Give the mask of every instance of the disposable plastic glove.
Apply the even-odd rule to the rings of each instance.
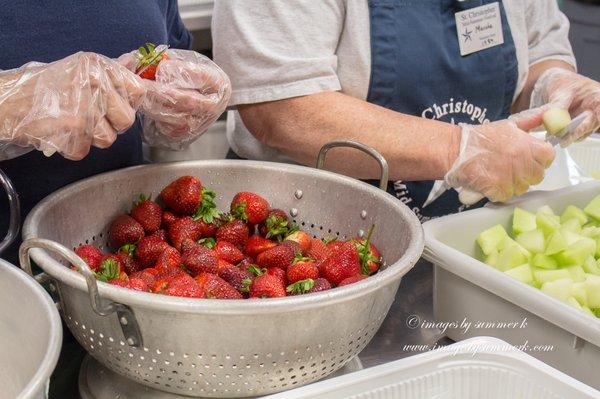
[[[541,124],[541,119],[545,108],[539,108],[514,115],[508,119],[480,125],[460,124],[461,130],[461,139],[459,155],[445,177],[445,183],[456,189],[466,189],[483,195],[493,202],[504,202],[516,195],[521,195],[532,185],[540,183],[544,176],[544,171],[552,162],[554,158],[554,150],[551,145],[541,140],[528,135],[527,131]]]
[[[56,152],[71,160],[80,160],[88,154],[92,145],[102,149],[108,147],[115,141],[117,133],[127,130],[135,122],[135,111],[143,99],[145,91],[140,79],[115,61],[97,54],[80,52],[50,64],[30,63],[17,69],[0,72],[0,161],[24,154],[34,148],[49,155]]]
[[[154,80],[142,79],[148,93],[139,111],[142,121],[144,141],[153,146],[176,150],[183,149],[195,140],[213,124],[226,108],[231,94],[231,85],[228,76],[214,63],[206,57],[194,51],[169,49],[166,53],[168,57],[159,62]],[[119,57],[119,62],[134,72],[137,62],[137,50]]]
[[[560,142],[561,146],[565,147],[576,141],[580,141],[584,139],[590,134],[600,128],[600,83],[571,71],[560,68],[550,68],[543,73],[535,84],[531,99],[531,107],[538,107],[546,104],[551,106],[568,109],[573,118],[584,112],[587,116],[569,138]]]

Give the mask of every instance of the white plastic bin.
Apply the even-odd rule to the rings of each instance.
[[[595,134],[582,142],[575,143],[568,147],[568,152],[575,161],[587,175],[591,176],[600,172],[600,134]]]
[[[583,382],[596,388],[600,388],[599,368],[600,360],[600,320],[579,311],[537,290],[514,279],[474,258],[476,251],[475,237],[486,228],[499,223],[509,228],[514,205],[479,209],[430,221],[424,224],[426,243],[424,257],[434,263],[434,317],[439,321],[462,323],[462,326],[450,326],[445,334],[456,341],[475,336],[486,335],[497,337],[517,346],[527,345],[530,354]],[[594,181],[552,192],[529,193],[517,206],[532,211],[543,205],[550,205],[557,213],[570,204],[583,206],[596,195],[600,194],[600,182]],[[508,328],[499,322],[518,324],[513,328]],[[475,323],[496,323],[479,326]]]
[[[599,392],[518,350],[501,340],[485,337],[471,339],[436,350],[310,385],[290,391],[266,397],[270,399],[431,399],[568,399],[600,398]]]

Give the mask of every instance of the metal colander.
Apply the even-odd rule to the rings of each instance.
[[[49,196],[31,212],[24,225],[24,237],[28,239],[21,248],[21,266],[29,270],[28,252],[36,263],[55,281],[64,320],[81,345],[103,365],[144,385],[180,395],[211,397],[245,397],[277,392],[318,380],[339,369],[362,350],[376,333],[392,304],[402,276],[415,264],[423,249],[422,227],[410,209],[390,195],[366,184],[334,173],[293,165],[260,162],[219,160],[175,163],[134,167],[101,175],[76,183]],[[253,191],[269,199],[272,206],[287,210],[294,220],[314,236],[347,238],[362,234],[373,224],[377,225],[373,238],[384,256],[388,266],[372,277],[355,284],[319,293],[295,297],[246,301],[190,299],[135,292],[96,281],[87,267],[72,251],[54,242],[73,248],[85,242],[106,247],[108,222],[129,208],[139,193],[157,195],[160,189],[179,176],[188,174],[198,176],[204,184],[218,192],[217,203],[221,209],[227,209],[231,198],[239,191]],[[376,154],[387,182],[387,165],[378,153],[357,143],[343,143]],[[78,265],[85,276],[71,270],[58,260],[57,253]],[[342,144],[330,143],[320,154],[320,166],[328,149]]]

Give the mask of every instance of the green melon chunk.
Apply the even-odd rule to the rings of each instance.
[[[564,269],[550,270],[546,270],[536,269],[534,272],[534,276],[535,280],[542,284],[552,281],[569,278],[572,282],[571,275],[568,270]]]
[[[533,280],[533,275],[531,267],[529,264],[524,264],[508,270],[504,272],[506,274],[524,283],[529,284],[533,283],[534,279]]]
[[[485,255],[489,255],[498,248],[499,244],[506,238],[508,238],[508,235],[504,227],[498,224],[480,233],[476,240]]]
[[[544,213],[537,212],[536,218],[536,222],[538,227],[544,232],[545,236],[549,236],[550,235],[561,227],[559,218],[557,216]]]
[[[550,215],[555,215],[555,214],[551,207],[547,205],[544,205],[537,209],[536,214],[542,213]]]
[[[597,239],[600,234],[600,228],[593,226],[586,225],[586,226],[582,228],[582,230],[580,234],[586,237]]]
[[[563,251],[555,255],[555,259],[558,261],[559,265],[581,265],[585,260],[588,256],[595,254],[596,250],[596,241],[588,238],[582,237],[581,239],[574,243],[570,245]]]
[[[560,231],[557,231],[549,236],[546,248],[544,253],[547,255],[552,255],[558,253],[562,251],[567,248],[566,239]]]
[[[557,269],[558,265],[556,261],[556,260],[549,256],[542,254],[537,254],[533,256],[531,263],[533,267],[549,270]]]
[[[495,267],[501,271],[505,271],[528,262],[528,258],[523,252],[519,245],[517,244],[504,249],[499,252],[498,259],[496,263]]]
[[[536,215],[520,208],[516,207],[513,214],[513,221],[512,226],[513,234],[517,235],[526,232],[534,230],[537,228],[536,219]]]
[[[524,248],[533,253],[543,253],[545,249],[545,241],[543,232],[540,230],[534,230],[530,231],[526,231],[522,233],[516,237],[516,242]]]
[[[588,307],[592,308],[600,308],[600,276],[588,275],[587,276],[586,280],[583,284],[587,294]]]
[[[561,301],[566,301],[571,295],[572,288],[573,282],[570,278],[564,278],[544,283],[541,288],[541,291]]]
[[[595,238],[596,244],[596,248],[595,257],[600,258],[600,236],[598,236]]]
[[[582,306],[588,306],[587,293],[587,292],[584,285],[586,283],[584,282],[573,283],[571,294],[579,303]]]
[[[584,209],[584,211],[587,215],[593,217],[596,221],[600,221],[600,194],[593,199],[588,204]]]
[[[565,244],[567,248],[584,238],[584,236],[577,234],[567,230],[562,230],[561,228],[561,233],[563,236],[565,240]]]
[[[573,218],[564,222],[561,226],[561,230],[564,231],[569,231],[574,233],[579,234],[581,233],[582,229],[580,222],[578,219]]]
[[[577,300],[577,299],[571,296],[572,297],[567,298],[566,303],[571,306],[579,310],[583,310],[582,306],[580,304]]]
[[[542,119],[544,126],[548,135],[565,134],[563,133],[560,132],[571,122],[571,117],[568,110],[563,108],[553,107],[544,112]]]
[[[485,255],[484,262],[488,265],[489,265],[493,267],[496,267],[499,257],[499,253],[496,251],[495,251],[490,254],[486,256]]]
[[[599,275],[600,275],[600,268],[598,265],[598,263],[594,257],[595,256],[588,256],[583,263],[582,266],[585,272],[590,274]]]
[[[573,205],[570,205],[566,207],[561,216],[561,222],[563,223],[571,219],[577,219],[580,223],[580,225],[584,225],[588,222],[588,218],[583,210]]]
[[[574,266],[570,266],[565,269],[569,271],[569,272],[573,281],[576,282],[584,282],[586,279],[586,273],[582,267],[583,266],[575,265]]]

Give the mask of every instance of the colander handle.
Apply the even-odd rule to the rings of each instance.
[[[378,151],[371,147],[362,143],[350,140],[339,140],[337,141],[333,141],[326,144],[321,148],[318,154],[316,168],[320,170],[324,168],[325,159],[327,154],[330,149],[338,147],[348,147],[360,150],[374,158],[379,164],[381,172],[379,188],[385,191],[387,190],[389,172],[387,162],[383,156]]]
[[[116,312],[126,341],[130,346],[137,347],[142,345],[142,338],[137,321],[132,311],[128,306],[101,298],[98,288],[96,277],[85,261],[80,258],[76,253],[64,246],[51,240],[38,238],[31,238],[24,241],[21,245],[19,251],[19,260],[22,269],[32,276],[31,260],[29,254],[30,249],[35,248],[43,249],[60,255],[80,270],[84,277],[87,285],[90,304],[94,312],[101,316],[107,316]]]
[[[5,173],[0,169],[0,183],[4,188],[7,194],[9,203],[10,212],[9,227],[5,237],[0,243],[0,255],[8,247],[12,244],[17,237],[20,229],[20,203],[18,195],[11,181]]]

